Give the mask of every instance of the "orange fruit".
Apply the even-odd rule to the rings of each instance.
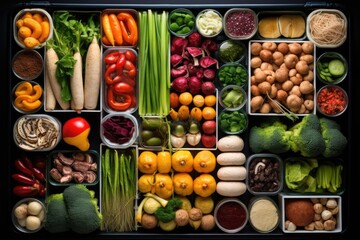
[[[211,107],[215,105],[216,103],[216,96],[214,95],[208,95],[206,96],[205,97],[204,102],[205,106]]]
[[[185,121],[189,119],[190,113],[189,107],[186,105],[181,105],[178,111],[178,118],[181,120]]]
[[[189,92],[184,92],[179,95],[179,100],[180,104],[185,105],[187,106],[191,104],[193,100],[193,97],[191,93]]]
[[[193,102],[194,106],[198,107],[202,107],[204,104],[205,100],[203,96],[199,94],[197,96],[196,94],[193,98]]]
[[[216,112],[214,108],[213,107],[209,107],[207,106],[203,108],[202,113],[202,117],[206,120],[210,120],[215,119],[216,115]]]
[[[141,173],[146,173],[150,174],[154,173],[157,169],[157,154],[151,151],[144,151],[139,155],[138,160],[138,168]]]
[[[192,118],[198,121],[199,123],[202,119],[202,110],[198,107],[193,107],[191,110],[190,114],[191,118]]]
[[[179,97],[177,93],[173,92],[171,92],[170,95],[170,107],[172,108],[176,108],[178,107],[180,103],[179,102]]]

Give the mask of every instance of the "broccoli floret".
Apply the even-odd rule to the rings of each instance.
[[[322,117],[320,119],[319,117],[320,127],[321,131],[324,131],[326,129],[336,129],[341,130],[340,124],[339,124],[335,121],[328,118]]]
[[[68,223],[69,218],[63,196],[62,192],[57,194],[53,194],[48,197],[47,202],[46,216],[44,224],[44,227],[48,232],[53,233],[58,233],[65,232],[70,230],[70,227]]]
[[[175,219],[175,212],[182,204],[182,200],[178,198],[173,198],[171,199],[170,199],[165,207],[162,207],[162,206],[157,209],[154,214],[156,218],[160,221],[165,223],[169,222],[174,219]]]
[[[88,189],[85,185],[81,184],[73,184],[66,188],[63,193],[65,203],[67,208],[69,219],[69,224],[72,230],[77,233],[85,234],[90,233],[94,231],[101,226],[102,216],[99,210],[97,198],[95,198],[95,192]]]
[[[255,126],[250,129],[249,140],[249,145],[251,149],[254,153],[258,153],[264,151],[269,151],[273,153],[282,153],[287,152],[290,148],[288,141],[288,135],[285,134],[287,126],[279,121],[272,121],[270,122],[262,123],[259,127]]]
[[[337,157],[342,154],[343,151],[346,147],[347,143],[347,138],[343,135],[341,131],[335,128],[325,128],[322,132],[322,136],[324,140],[325,144],[325,148],[322,154],[325,157]]]
[[[286,135],[289,135],[289,139],[290,147],[293,152],[300,152],[301,155],[305,157],[315,157],[321,154],[325,149],[325,143],[320,130],[320,124],[319,119],[315,114],[310,114],[303,117],[301,121],[290,128]]]

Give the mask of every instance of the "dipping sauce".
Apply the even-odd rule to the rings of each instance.
[[[225,32],[227,33],[228,37],[235,38],[240,38],[251,37],[256,30],[257,21],[256,19],[256,15],[250,10],[239,10],[233,9],[235,10],[229,10],[229,11],[225,18]]]
[[[217,220],[218,222],[223,228],[231,230],[237,229],[241,227],[246,223],[247,217],[247,213],[243,206],[242,206],[238,203],[234,201],[230,201],[222,204],[219,208],[217,214]]]
[[[344,112],[346,110],[348,102],[348,98],[346,93],[341,87],[335,86],[326,86],[322,88],[318,92],[317,96],[317,100],[318,110],[322,113],[328,116],[337,116]]]

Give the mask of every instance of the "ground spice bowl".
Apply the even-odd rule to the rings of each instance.
[[[30,81],[35,79],[39,77],[41,74],[43,70],[44,61],[41,55],[38,51],[31,49],[22,49],[16,53],[12,59],[12,68],[14,75],[18,78],[22,80],[26,80]]]
[[[246,40],[252,38],[256,34],[257,30],[258,22],[258,18],[255,12],[248,8],[231,8],[225,13],[223,21],[223,26],[224,32],[227,37],[231,39],[238,40]],[[232,22],[235,26],[231,27]],[[236,34],[240,31],[243,33]]]
[[[254,230],[260,233],[268,233],[274,231],[279,225],[281,217],[280,211],[278,206],[273,199],[267,196],[256,196],[250,199],[250,203],[248,208],[249,210],[249,222]]]

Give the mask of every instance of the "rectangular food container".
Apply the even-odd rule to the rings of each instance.
[[[292,234],[297,233],[305,234],[318,233],[324,234],[329,233],[338,233],[342,231],[342,196],[322,195],[310,195],[306,196],[302,195],[287,195],[282,193],[279,195],[279,199],[281,210],[281,224],[280,226],[284,233],[288,233]],[[297,226],[295,230],[293,226],[289,225],[286,210],[287,209],[286,204],[293,200],[310,201],[310,203],[315,205],[317,203],[321,204],[321,208],[319,204],[315,208],[319,207],[321,210],[313,210],[319,213],[315,218],[316,220],[310,224],[317,222],[315,226],[306,226],[311,229],[307,230],[306,231],[305,227],[299,227]],[[335,222],[335,226],[331,226],[331,230],[325,230],[324,227],[326,221],[330,221]],[[295,211],[298,206],[304,206],[302,202],[301,204],[292,205],[292,207],[288,207],[294,209],[289,211]],[[307,211],[305,206],[304,208],[297,209],[301,214],[301,211]],[[332,202],[330,207],[328,201]],[[332,204],[334,199],[336,204]]]
[[[294,109],[291,112],[298,116],[304,116],[308,114],[316,114],[316,48],[314,44],[309,41],[292,41],[288,40],[284,41],[274,40],[249,40],[248,60],[249,64],[248,69],[249,80],[248,95],[248,105],[247,110],[249,115],[258,116],[285,116],[280,110],[277,114],[273,109],[275,108],[268,105],[264,106],[266,102],[270,103],[269,98],[277,100],[277,104],[282,104],[285,112],[290,113],[291,107]],[[297,78],[295,74],[300,73],[295,64],[301,61],[301,69],[304,72]],[[302,50],[305,43],[308,50],[306,50],[310,56],[306,59],[301,53],[306,53]],[[287,98],[293,90],[293,86],[299,86],[299,87],[293,95],[291,101]],[[287,48],[281,49],[285,54],[281,53],[278,47],[281,44],[287,44]],[[278,72],[284,62],[288,62],[288,65],[285,64],[284,72]],[[300,92],[300,83],[311,83],[304,86]],[[271,86],[276,86],[276,93],[271,92]],[[278,56],[274,61],[272,53],[277,52]],[[286,61],[286,56],[289,52],[294,53]],[[261,72],[256,77],[254,71]],[[278,60],[278,64],[272,65]],[[292,81],[290,76],[295,77]],[[312,79],[307,81],[303,78]],[[277,95],[281,91],[281,96]],[[286,101],[290,101],[289,105]],[[254,84],[258,87],[253,87]],[[285,69],[291,69],[288,71]]]

